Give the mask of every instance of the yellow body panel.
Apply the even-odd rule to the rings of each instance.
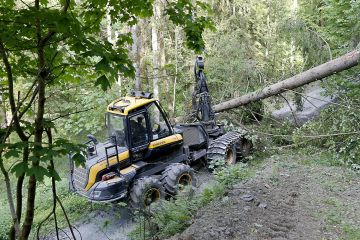
[[[150,149],[154,149],[161,146],[169,144],[183,140],[183,138],[181,134],[173,134],[175,135],[168,136],[168,137],[157,140],[154,141],[150,143],[148,148]]]
[[[126,174],[127,174],[137,169],[132,165],[128,167],[121,170],[120,173],[125,175]]]
[[[107,161],[105,160],[102,161],[94,165],[90,168],[89,178],[87,186],[85,188],[86,191],[90,189],[92,187],[96,180],[97,173],[103,170],[107,167]],[[128,151],[121,153],[118,155],[119,159],[120,162],[125,160],[129,158],[129,151]],[[117,160],[116,156],[109,158],[109,166],[111,166],[117,164]]]
[[[128,115],[128,114],[130,111],[140,107],[148,104],[157,100],[153,99],[151,99],[136,97],[123,97],[121,98],[116,100],[109,104],[107,110],[109,112],[122,115]],[[115,108],[122,108],[122,110],[117,109]]]

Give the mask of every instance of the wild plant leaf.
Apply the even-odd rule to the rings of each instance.
[[[48,170],[45,168],[41,166],[33,166],[27,170],[26,173],[27,176],[31,176],[34,175],[36,179],[36,180],[40,181],[44,181],[43,180],[45,176],[50,177],[52,177],[51,176]]]
[[[95,86],[99,86],[100,84],[101,89],[104,91],[108,90],[111,86],[111,85],[108,78],[104,75],[100,76],[97,80],[96,79]]]
[[[11,172],[14,173],[15,173],[16,177],[18,177],[27,172],[28,168],[28,164],[25,162],[20,162],[16,164],[11,168]]]

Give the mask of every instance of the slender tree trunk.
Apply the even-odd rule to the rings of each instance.
[[[291,39],[290,48],[290,71],[293,75],[294,73],[295,65],[295,61],[296,49],[294,37],[292,35]],[[294,98],[294,100],[297,112],[298,111],[302,111],[303,109],[303,102],[302,95],[297,93],[295,93]],[[298,0],[292,0],[291,11],[292,16],[296,16],[297,15],[298,5]],[[302,93],[304,90],[303,88],[299,88],[298,91]],[[296,123],[296,118],[295,121]]]
[[[23,184],[25,176],[24,172],[22,175],[18,177],[16,188],[16,213],[17,219],[20,223],[21,219],[23,202]],[[24,162],[28,162],[29,156],[29,147],[27,146],[26,145],[23,151],[23,160]],[[16,233],[15,226],[13,225],[10,230],[9,234],[9,238],[11,239],[15,239],[16,237]]]
[[[282,81],[271,85],[262,89],[228,101],[218,104],[214,106],[214,111],[219,112],[231,109],[240,106],[245,105],[251,102],[259,100],[282,93],[289,90],[302,86],[321,79],[334,74],[341,71],[351,68],[359,64],[360,60],[360,50],[355,50],[340,57],[318,66],[308,70],[304,72]]]
[[[154,98],[159,99],[159,42],[157,24],[160,15],[159,10],[159,2],[155,0],[153,7],[154,15],[152,21],[152,41],[153,67],[153,90]]]
[[[16,131],[18,135],[22,140],[27,138],[21,128],[20,125],[17,113],[16,105],[14,97],[14,88],[13,84],[14,80],[13,78],[12,69],[4,46],[1,37],[0,39],[0,52],[3,62],[5,66],[5,70],[7,74],[8,86],[9,102],[12,115],[12,119],[9,125],[13,124]],[[2,157],[0,154],[0,169],[4,177],[6,188],[7,197],[14,228],[17,236],[21,234],[20,224],[16,214],[12,192],[11,183],[9,175],[7,171],[4,166]],[[8,131],[3,137],[1,143],[4,144],[7,138],[10,134],[10,126],[8,126]],[[0,151],[1,155],[3,150],[1,147]]]
[[[131,33],[133,41],[131,52],[133,60],[133,65],[135,69],[135,89],[137,90],[141,90],[141,78],[140,59],[140,49],[141,45],[139,37],[139,25],[137,24],[131,27]]]
[[[34,141],[35,149],[38,148],[38,149],[42,147],[43,133],[45,106],[45,87],[46,79],[49,73],[47,68],[44,49],[46,42],[45,38],[43,39],[41,35],[41,27],[40,22],[37,18],[36,23],[36,27],[38,44],[37,48],[38,66],[38,74],[37,81],[38,95],[37,110],[35,119],[34,130]],[[34,174],[29,176],[28,186],[27,203],[25,217],[23,224],[21,239],[28,239],[32,226],[34,217],[35,209],[35,202],[37,181]],[[39,166],[40,152],[35,150],[33,154],[36,160],[32,161],[32,166],[35,167]],[[35,3],[35,8],[39,10],[39,1],[37,0]]]
[[[160,45],[160,53],[159,51],[160,57],[159,56],[160,63],[161,75],[160,73],[161,80],[164,84],[165,82],[165,92],[168,93],[172,92],[171,91],[171,84],[170,79],[171,78],[167,77],[167,72],[165,67],[166,65],[166,55],[165,50],[166,46],[165,45],[164,34],[162,33],[160,33],[160,37],[159,41]],[[171,95],[169,94],[167,94],[166,97],[167,103],[168,103],[167,107],[170,111],[172,108],[171,99]],[[164,24],[163,22],[162,26]]]
[[[175,27],[175,61],[175,74],[173,88],[173,102],[172,107],[173,115],[175,118],[176,104],[176,87],[177,83],[178,67],[178,45],[179,31],[178,27]]]
[[[107,38],[108,42],[112,43],[113,45],[112,32],[112,25],[111,18],[109,10],[109,7],[107,7],[108,11],[106,13],[106,21],[107,19],[106,28]]]

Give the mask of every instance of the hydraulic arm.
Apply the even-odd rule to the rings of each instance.
[[[210,137],[217,137],[225,133],[224,132],[222,125],[217,125],[215,119],[215,114],[212,108],[211,99],[206,81],[206,77],[204,73],[204,60],[202,56],[198,56],[195,63],[194,70],[194,74],[196,83],[192,97],[192,102],[194,114],[195,118],[204,125],[205,128]]]

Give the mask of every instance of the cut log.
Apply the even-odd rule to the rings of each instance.
[[[237,98],[232,99],[216,105],[213,108],[215,112],[220,112],[241,106],[245,105],[251,102],[267,98],[281,93],[310,83],[324,78],[334,74],[353,67],[359,64],[360,60],[360,50],[355,50],[335,59],[313,68],[292,77],[251,93],[245,95]]]

